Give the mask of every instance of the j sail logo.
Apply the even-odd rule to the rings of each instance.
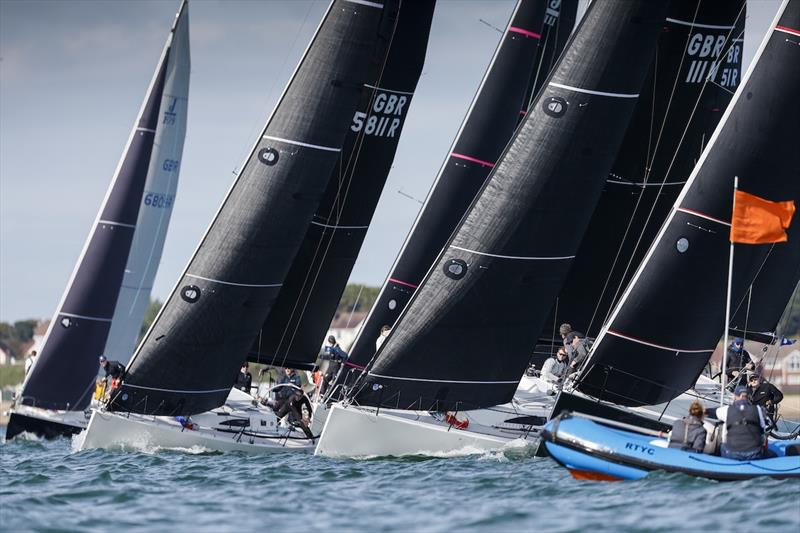
[[[687,53],[689,57],[688,68],[685,80],[686,83],[704,83],[706,79],[721,86],[735,88],[739,82],[741,49],[742,45],[742,40],[734,40],[726,49],[727,34],[713,34],[698,32],[691,35],[687,48]]]
[[[176,111],[177,97],[172,97],[171,102],[168,106],[164,113],[163,122],[164,125],[174,125],[176,120],[177,113]]]
[[[354,132],[363,131],[367,135],[392,138],[398,136],[403,118],[410,96],[384,92],[378,92],[373,99],[369,115],[361,110],[355,113],[350,129]]]

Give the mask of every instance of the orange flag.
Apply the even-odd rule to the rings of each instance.
[[[785,230],[789,227],[795,208],[794,201],[773,202],[736,189],[730,236],[730,241],[737,243],[756,244],[785,242],[788,238]]]

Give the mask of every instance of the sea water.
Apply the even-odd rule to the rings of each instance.
[[[234,453],[209,453],[200,449],[180,450],[146,449],[134,452],[76,451],[70,438],[51,441],[16,441],[0,444],[0,531],[194,531],[384,531],[760,531],[800,532],[800,480],[755,480],[721,483],[677,474],[655,473],[640,481],[600,482],[576,480],[549,458],[534,457],[527,448],[511,448],[498,452],[452,457],[333,459],[302,453],[279,453],[257,456]]]

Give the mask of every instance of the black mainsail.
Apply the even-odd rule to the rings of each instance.
[[[364,92],[382,85],[381,75],[397,21],[399,1],[335,0],[330,6],[272,114],[187,267],[134,356],[119,391],[115,395],[110,408],[157,415],[192,414],[207,411],[224,403],[240,366],[276,300],[287,273],[324,194],[331,174],[341,156],[347,130]]]
[[[428,273],[351,396],[361,405],[387,405],[407,409],[467,409],[491,406],[510,401],[528,361],[529,352],[574,257],[631,116],[654,51],[658,33],[663,24],[668,2],[619,0],[592,4],[528,113],[454,233]],[[562,216],[565,196],[572,200],[571,217]]]
[[[134,236],[157,131],[170,127],[161,121],[165,80],[175,63],[185,59],[171,57],[173,40],[176,30],[188,12],[184,1],[168,37],[129,139],[91,231],[46,334],[41,351],[23,386],[20,400],[22,404],[54,410],[82,410],[89,406],[98,370],[98,357],[102,355],[109,333]],[[180,52],[188,55],[188,34],[181,33]]]
[[[320,204],[271,310],[248,357],[249,361],[298,368],[312,368],[354,265],[391,167],[403,127],[423,67],[435,0],[417,0],[403,5],[381,80],[381,87],[364,93],[352,119],[342,152],[343,156],[334,169]]]
[[[800,122],[800,109],[795,100],[800,91],[800,69],[796,68],[800,57],[800,1],[785,1],[760,47],[742,83],[658,235],[595,344],[576,388],[586,394],[621,405],[651,405],[669,401],[691,387],[708,361],[724,329],[730,222],[732,213],[734,178],[739,177],[739,189],[766,199],[800,201],[800,153],[787,129]],[[741,302],[774,245],[736,245],[732,280],[732,302]]]
[[[632,276],[663,222],[726,108],[740,80],[745,10],[743,1],[715,2],[691,0],[673,0],[661,34],[655,58],[621,149],[607,179],[602,195],[580,247],[573,265],[540,337],[537,353],[548,356],[561,341],[558,332],[559,323],[566,322],[593,338],[598,334],[614,303]]]
[[[526,114],[529,100],[546,79],[549,71],[542,72],[562,49],[572,29],[577,11],[577,0],[564,1],[560,7],[536,0],[521,0],[517,4],[458,134],[418,216],[383,286],[350,351],[350,364],[363,368],[375,354],[375,343],[382,325],[393,325],[489,174],[521,119]]]

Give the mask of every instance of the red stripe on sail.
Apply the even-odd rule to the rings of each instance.
[[[406,286],[412,288],[416,289],[418,286],[410,283],[399,280],[392,278],[388,278],[390,282]]]
[[[482,160],[469,156],[461,154],[455,153],[454,152],[450,154],[453,157],[473,162],[492,168],[496,165],[495,164],[487,161]]]
[[[795,29],[783,26],[778,25],[774,28],[778,31],[779,31],[791,34],[796,36],[800,36],[800,30]]]
[[[530,37],[537,39],[541,39],[541,35],[518,27],[509,27],[509,32],[517,33]]]

